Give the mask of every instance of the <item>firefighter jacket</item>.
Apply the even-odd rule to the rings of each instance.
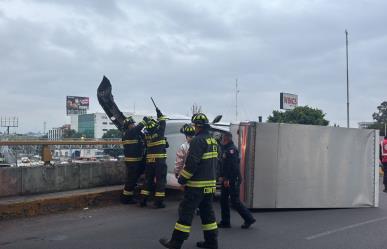
[[[145,124],[145,122],[143,121],[139,123],[139,124],[132,128],[124,130],[122,138],[124,150],[125,160],[127,162],[138,162],[142,161],[143,156],[144,152],[144,146],[142,130]]]
[[[158,123],[158,127],[151,133],[146,134],[145,137],[147,153],[146,158],[148,162],[154,161],[155,159],[162,158],[167,158],[166,150],[167,146],[167,141],[164,134],[165,134],[166,122],[166,118],[158,109],[157,113]]]
[[[191,141],[184,169],[180,173],[178,180],[179,183],[188,187],[197,188],[203,188],[214,187],[215,189],[216,183],[216,169],[218,161],[218,145],[216,141],[209,133],[207,129],[200,131]]]
[[[387,163],[387,139],[384,139],[380,144],[380,160],[383,164]]]
[[[187,142],[185,142],[179,147],[176,153],[175,167],[174,170],[175,175],[178,176],[183,168],[184,168],[186,159],[188,154],[189,147],[189,143]]]
[[[227,144],[222,146],[222,155],[220,172],[220,176],[224,178],[226,180],[228,180],[236,182],[241,182],[242,178],[241,179],[240,166],[240,161],[238,149],[236,147],[233,142],[231,142]]]

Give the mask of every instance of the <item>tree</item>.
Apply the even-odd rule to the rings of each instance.
[[[118,129],[111,129],[107,131],[102,137],[104,139],[119,138],[123,137],[122,136],[121,130],[120,132]]]
[[[380,135],[382,136],[386,136],[385,131],[385,125],[387,122],[387,101],[384,101],[377,107],[378,111],[378,112],[373,113],[372,116],[375,121],[375,123],[368,126],[366,127],[369,129],[376,129],[380,131]]]
[[[288,110],[284,112],[277,111],[273,111],[273,115],[268,117],[268,122],[277,123],[282,123],[303,124],[316,125],[327,126],[330,122],[324,118],[326,114],[322,110],[315,108],[313,108],[306,106],[295,107],[293,110]]]
[[[77,132],[73,129],[64,129],[63,132],[63,137],[64,139],[75,138],[79,138],[84,137],[86,136],[81,133]]]
[[[384,131],[385,131],[385,125],[384,123],[380,123],[376,122],[372,124],[367,126],[367,129],[372,129],[379,130],[379,132],[380,136],[384,136],[386,135]]]
[[[378,107],[377,106],[378,112],[373,113],[372,117],[373,117],[374,121],[375,119],[377,123],[386,123],[387,121],[387,101],[383,101]]]

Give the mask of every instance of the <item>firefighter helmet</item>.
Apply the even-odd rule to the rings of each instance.
[[[147,123],[145,128],[146,128],[147,131],[151,132],[155,130],[156,128],[157,130],[158,125],[159,125],[157,121],[153,119],[150,119]]]
[[[195,131],[193,127],[191,127],[193,126],[189,124],[185,124],[181,127],[180,132],[187,136],[191,136],[191,137],[195,135]]]
[[[127,116],[124,122],[125,122],[125,125],[134,124],[135,122],[135,121],[132,116],[128,116],[128,118]]]
[[[191,121],[194,125],[199,126],[204,126],[209,124],[208,118],[207,118],[205,114],[201,113],[197,113],[192,116]]]

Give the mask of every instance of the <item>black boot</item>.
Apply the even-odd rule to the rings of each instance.
[[[217,239],[218,235],[218,231],[217,230],[213,230],[211,231],[203,231],[204,237],[204,241],[197,242],[196,245],[197,247],[201,248],[214,249],[218,249],[218,243]]]
[[[208,242],[206,241],[199,241],[201,242],[197,242],[196,246],[200,248],[214,249],[218,249],[218,245],[217,241]]]
[[[243,229],[246,229],[251,228],[249,227],[257,221],[254,219],[252,220],[243,222],[245,223],[241,225],[242,230]]]
[[[133,197],[134,196],[130,196],[122,195],[121,196],[120,200],[122,204],[135,204],[137,203]]]
[[[165,247],[171,249],[181,249],[183,242],[184,241],[171,240],[173,239],[169,240],[165,238],[163,238],[158,241]]]

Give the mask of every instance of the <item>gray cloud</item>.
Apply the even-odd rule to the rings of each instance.
[[[191,3],[176,0],[164,1],[0,1],[0,72],[2,76],[0,99],[1,115],[15,115],[21,118],[21,131],[41,131],[43,121],[47,121],[49,127],[61,125],[66,120],[64,107],[66,95],[91,96],[91,111],[102,111],[95,98],[96,89],[104,73],[111,79],[116,100],[123,110],[132,110],[135,103],[136,109],[153,112],[149,97],[154,96],[165,112],[186,114],[193,103],[199,103],[208,114],[224,114],[226,120],[235,120],[235,78],[239,78],[239,119],[256,119],[259,114],[265,118],[275,109],[279,109],[279,92],[284,91],[299,94],[300,104],[323,109],[330,121],[344,126],[346,117],[345,41],[344,28],[350,31],[350,45],[351,117],[353,127],[358,121],[372,120],[371,115],[379,103],[386,99],[387,86],[385,79],[387,34],[384,30],[386,2],[382,1],[282,1],[278,0],[266,2],[240,1],[195,1]]]

